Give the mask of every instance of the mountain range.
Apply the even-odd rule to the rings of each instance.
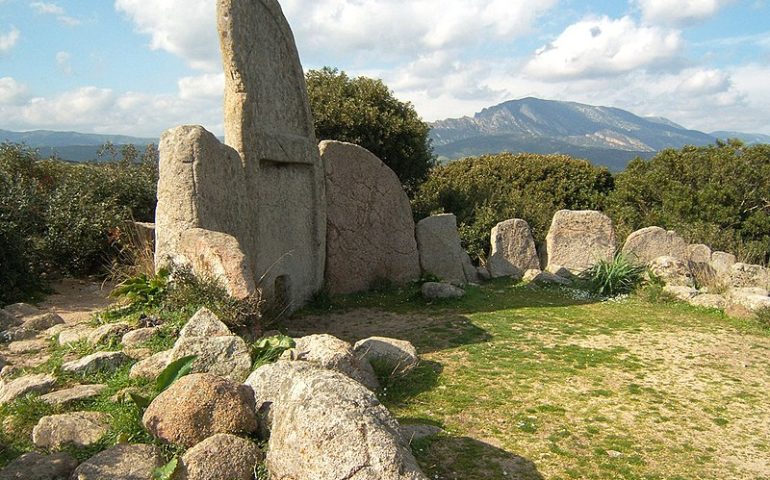
[[[464,157],[503,152],[561,153],[588,160],[616,171],[624,169],[628,162],[636,157],[649,158],[664,148],[680,148],[685,145],[705,145],[714,143],[717,139],[738,138],[748,143],[770,143],[770,136],[735,132],[714,132],[710,134],[686,128],[667,119],[658,117],[642,117],[618,108],[594,106],[571,102],[544,100],[530,97],[504,103],[484,109],[473,116],[438,121],[431,124],[431,137],[435,152],[441,161],[448,161]]]
[[[650,158],[663,148],[680,148],[685,145],[711,145],[718,139],[737,138],[748,144],[770,143],[770,135],[722,131],[707,133],[688,129],[667,119],[658,117],[642,117],[618,108],[594,106],[571,102],[545,100],[529,97],[510,101],[483,110],[473,116],[443,120],[432,123],[430,134],[434,149],[440,161],[445,162],[464,157],[503,152],[560,153],[587,160],[615,171],[623,170],[629,161],[637,157]],[[117,146],[131,144],[142,150],[149,144],[158,144],[158,138],[141,138],[117,135],[86,134],[75,132],[58,132],[42,130],[23,132],[0,130],[0,142],[22,143],[38,149],[42,157],[54,155],[62,159],[73,161],[96,160],[98,150],[107,141]]]

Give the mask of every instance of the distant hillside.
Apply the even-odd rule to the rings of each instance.
[[[588,159],[594,163],[607,166],[613,170],[622,170],[630,160],[638,156],[649,158],[662,149],[670,147],[679,148],[687,144],[702,145],[713,143],[716,139],[705,133],[686,129],[666,119],[660,118],[643,118],[621,109],[586,105],[572,102],[551,101],[534,98],[526,98],[507,102],[483,110],[472,117],[442,120],[432,124],[431,136],[435,152],[446,159],[455,159],[467,156],[503,152],[561,153]]]
[[[0,142],[20,143],[39,150],[41,157],[57,156],[62,159],[72,161],[87,161],[96,160],[99,148],[106,143],[110,142],[118,147],[122,145],[134,145],[142,151],[150,144],[157,144],[159,139],[143,138],[115,135],[86,134],[75,132],[61,132],[40,130],[25,132],[16,132],[4,130],[0,130]]]

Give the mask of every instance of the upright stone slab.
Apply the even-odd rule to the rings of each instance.
[[[416,234],[422,271],[427,274],[434,275],[447,282],[462,285],[467,282],[464,266],[464,259],[465,253],[462,249],[458,232],[455,214],[442,214],[426,218],[417,223]]]
[[[656,226],[641,229],[629,235],[622,250],[623,254],[632,260],[645,265],[662,256],[668,256],[684,260],[688,260],[688,246],[684,239],[678,235],[673,231],[668,231]]]
[[[528,223],[521,219],[512,219],[500,223],[491,230],[491,253],[487,265],[492,278],[498,278],[508,276],[521,279],[526,271],[533,269],[539,270],[540,266],[535,243]]]
[[[546,241],[548,256],[548,263],[547,270],[552,273],[564,268],[574,274],[578,274],[586,270],[601,260],[611,260],[615,254],[616,242],[614,226],[610,218],[598,211],[580,211],[562,210],[555,213]]]
[[[327,230],[326,288],[332,294],[346,294],[369,289],[376,281],[385,280],[398,284],[402,284],[419,279],[420,274],[419,259],[415,237],[415,226],[409,201],[396,174],[371,152],[357,145],[334,141],[325,141],[320,143],[320,151],[326,174]]]
[[[200,127],[181,127],[166,133],[161,140],[160,180],[158,193],[156,261],[159,267],[175,257],[179,240],[186,229],[197,228],[228,234],[236,239],[266,299],[282,304],[291,310],[300,306],[322,287],[325,261],[325,206],[323,172],[312,122],[303,73],[291,30],[276,0],[218,0],[217,5],[218,27],[225,73],[225,146]]]

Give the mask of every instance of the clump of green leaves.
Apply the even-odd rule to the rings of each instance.
[[[133,307],[155,307],[161,304],[167,293],[170,273],[167,269],[161,269],[156,275],[150,276],[143,274],[127,279],[117,286],[110,294],[111,297],[118,298],[123,300]]]
[[[285,335],[275,335],[277,336],[268,337],[261,339],[252,345],[252,371],[264,365],[277,361],[285,351],[295,347],[296,343],[292,338]]]
[[[172,362],[164,368],[158,377],[155,384],[155,392],[151,399],[132,392],[129,393],[131,400],[142,410],[146,409],[155,397],[171,386],[174,382],[187,375],[192,371],[193,365],[198,356],[193,355],[184,357]]]
[[[581,278],[586,281],[587,285],[592,292],[604,296],[615,296],[632,292],[643,280],[646,269],[645,267],[632,262],[621,253],[617,253],[611,260],[602,259],[593,266],[581,274]]]

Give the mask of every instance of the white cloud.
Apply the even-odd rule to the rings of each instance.
[[[71,54],[65,51],[61,51],[56,54],[56,63],[59,70],[65,75],[70,76],[73,72],[71,62]]]
[[[679,31],[649,26],[640,26],[629,16],[616,19],[603,16],[596,18],[586,18],[566,28],[554,41],[539,49],[525,67],[526,72],[538,78],[548,80],[622,74],[636,69],[660,66],[675,60],[684,44]]]
[[[683,94],[690,95],[704,95],[718,93],[728,91],[731,85],[730,76],[725,72],[713,69],[697,70],[687,77],[677,86],[676,91]]]
[[[150,35],[150,47],[155,50],[164,50],[184,59],[194,68],[209,71],[221,69],[219,58],[219,42],[215,22],[215,0],[155,0],[150,6],[146,0],[115,0],[115,8],[129,17],[139,32]]]
[[[721,8],[735,0],[636,0],[635,3],[640,9],[645,20],[656,24],[673,25],[692,24],[714,17]]]
[[[0,105],[13,105],[23,100],[26,94],[27,88],[11,77],[2,77],[0,80]]]
[[[65,9],[58,5],[53,3],[41,2],[32,2],[28,5],[39,14],[44,15],[51,15],[56,17],[59,22],[67,26],[77,26],[81,24],[82,20],[67,15]]]
[[[225,82],[224,73],[218,74],[207,74],[191,77],[183,77],[178,81],[179,95],[182,99],[222,98],[225,86]]]
[[[20,37],[20,32],[16,27],[12,27],[9,32],[5,33],[0,33],[0,53],[4,53],[10,51],[16,44]]]

